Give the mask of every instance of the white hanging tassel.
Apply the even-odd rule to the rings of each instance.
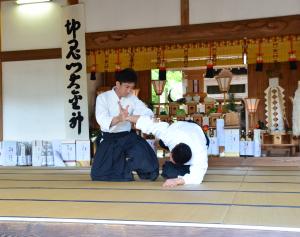
[[[300,81],[298,81],[298,87],[296,91],[295,92],[295,96],[293,100],[293,135],[298,136],[300,136]]]

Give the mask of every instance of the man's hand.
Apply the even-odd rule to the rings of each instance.
[[[118,102],[120,111],[119,116],[120,122],[121,122],[125,121],[129,114],[128,110],[129,106],[128,104],[125,109],[123,108],[122,107],[120,102]]]
[[[174,178],[172,179],[168,179],[164,182],[163,187],[174,187],[180,185],[184,185],[185,183],[184,179],[180,178]]]
[[[138,115],[130,115],[132,116],[127,116],[126,120],[131,122],[132,123],[136,123],[140,116]]]
[[[126,120],[129,114],[128,110],[129,106],[128,104],[125,109],[123,108],[122,107],[120,102],[118,102],[119,107],[119,111],[120,111],[118,116],[116,116],[113,118],[110,126],[113,126],[121,122],[127,121]]]

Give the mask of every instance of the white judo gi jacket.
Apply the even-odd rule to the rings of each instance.
[[[190,173],[183,176],[178,176],[178,178],[183,178],[186,184],[200,184],[202,181],[207,170],[208,164],[207,148],[206,143],[206,139],[201,127],[194,123],[179,121],[174,123],[170,125],[165,122],[156,122],[148,116],[141,116],[138,120],[136,124],[136,128],[147,134],[152,134],[163,141],[165,145],[169,147],[170,151],[179,143],[185,143],[190,147],[192,152],[192,156],[190,160],[184,165],[190,165]]]
[[[112,90],[102,93],[97,96],[96,103],[96,109],[95,116],[96,114],[96,119],[101,128],[102,133],[103,132],[115,133],[119,132],[130,131],[131,129],[131,124],[128,120],[117,124],[111,127],[110,126],[113,117],[118,116],[120,112],[118,102],[120,101],[122,108],[126,108],[127,105],[129,105],[128,112],[129,110],[129,115],[145,115],[153,117],[153,111],[147,108],[145,104],[134,95],[130,95],[126,97],[119,98],[113,88]]]

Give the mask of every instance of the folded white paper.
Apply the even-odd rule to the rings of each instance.
[[[76,140],[76,162],[78,166],[90,166],[91,153],[90,146],[90,140]]]

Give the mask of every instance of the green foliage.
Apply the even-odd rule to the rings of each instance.
[[[208,114],[213,113],[217,113],[217,107],[214,107],[210,109],[208,113]]]
[[[236,112],[237,110],[236,111],[236,106],[234,96],[235,95],[230,93],[229,96],[229,101],[226,105],[226,109],[229,111]]]
[[[183,109],[177,109],[176,111],[176,115],[180,116],[181,115],[186,115],[185,112],[185,110]]]

